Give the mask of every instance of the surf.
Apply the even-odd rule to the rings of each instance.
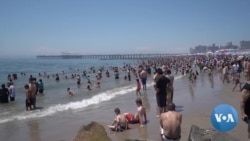
[[[133,86],[130,85],[128,86],[117,88],[110,90],[105,91],[93,96],[92,97],[88,99],[84,99],[80,101],[65,103],[67,104],[58,104],[45,108],[45,107],[31,111],[25,112],[27,111],[18,114],[16,115],[5,117],[0,119],[0,124],[1,124],[12,121],[19,120],[25,120],[44,117],[51,116],[57,113],[69,110],[74,110],[88,107],[89,106],[102,103],[103,102],[108,101],[116,97],[124,95],[128,93],[133,92],[137,89],[136,88],[133,84]],[[176,76],[175,79],[179,79],[183,77],[184,76]],[[151,83],[146,86],[150,87],[153,86],[154,83]]]

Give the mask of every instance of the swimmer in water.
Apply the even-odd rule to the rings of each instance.
[[[71,90],[68,86],[67,91],[70,96],[74,96],[73,90],[72,92]]]

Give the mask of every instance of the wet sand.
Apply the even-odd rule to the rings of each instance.
[[[119,133],[109,131],[106,125],[110,124],[115,116],[113,110],[115,107],[119,107],[122,112],[136,112],[136,106],[134,101],[136,98],[135,92],[130,93],[115,98],[110,101],[104,102],[98,105],[93,105],[87,108],[78,110],[67,111],[51,116],[45,118],[29,120],[30,121],[18,121],[2,124],[0,127],[0,140],[11,141],[19,140],[34,141],[58,141],[62,140],[69,141],[74,137],[81,125],[86,125],[92,121],[96,121],[104,125],[108,134],[113,141],[122,141],[128,138],[135,139],[147,139],[156,141],[160,141],[159,124],[159,120],[156,116],[156,105],[155,94],[153,87],[149,87],[142,97],[143,103],[147,110],[147,115],[149,122],[145,128],[140,128],[139,125],[130,125],[131,129],[127,131]],[[227,103],[232,105],[237,109],[239,114],[239,110],[240,92],[231,92],[232,84],[225,84],[224,86],[218,76],[214,76],[214,79],[209,81],[208,76],[205,74],[198,76],[197,83],[191,84],[189,83],[187,77],[184,77],[175,81],[175,88],[174,101],[177,106],[177,110],[183,113],[182,133],[182,137],[181,141],[186,141],[188,137],[189,131],[192,124],[198,125],[203,128],[212,128],[210,121],[210,114],[213,108],[218,104]],[[228,133],[243,141],[247,141],[247,126],[240,119],[238,126],[232,131]]]

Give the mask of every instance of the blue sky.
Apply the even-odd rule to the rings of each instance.
[[[61,54],[61,52],[65,52],[83,54],[106,54],[129,53],[165,53],[188,52],[190,47],[198,45],[210,45],[214,43],[218,45],[224,45],[230,41],[238,45],[240,40],[250,40],[250,0],[0,0],[0,57],[12,57],[35,56],[41,54]]]

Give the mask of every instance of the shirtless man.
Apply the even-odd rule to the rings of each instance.
[[[143,90],[146,90],[146,85],[147,77],[147,73],[144,69],[140,72],[140,76],[143,87]]]
[[[145,126],[143,125],[147,123],[146,109],[143,107],[142,102],[142,101],[139,97],[137,100],[136,98],[136,102],[135,100],[137,107],[137,112],[136,114],[128,113],[124,113],[124,114],[126,117],[129,123],[133,124],[136,123],[140,123],[140,127],[142,128]]]
[[[242,94],[241,98],[240,107],[242,118],[243,121],[247,123],[248,127],[248,137],[250,140],[250,120],[249,122],[250,116],[250,106],[249,108],[250,104],[250,80],[248,77],[248,81],[245,84],[242,89]]]
[[[109,128],[114,131],[120,131],[127,130],[128,128],[128,122],[125,115],[123,113],[122,115],[119,108],[115,108],[114,111],[116,115],[116,116],[112,124],[107,126],[109,127]]]
[[[27,84],[23,87],[25,88],[26,98],[26,111],[28,111],[32,110],[31,106],[32,102],[31,104],[32,98],[32,91],[30,89],[28,84]]]
[[[36,93],[37,87],[36,87],[34,78],[30,78],[29,81],[29,88],[32,94],[31,99],[31,104],[33,109],[36,109]]]
[[[169,103],[167,107],[168,108],[168,112],[162,113],[160,117],[161,134],[163,141],[179,141],[181,137],[181,128],[182,118],[182,114],[175,111],[175,104],[173,103]]]

